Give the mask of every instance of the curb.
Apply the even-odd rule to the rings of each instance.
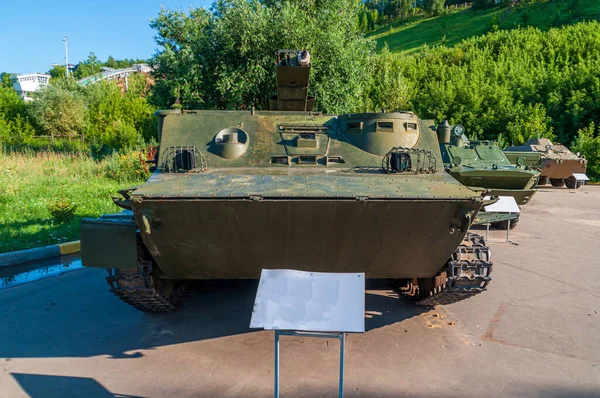
[[[73,241],[71,242],[61,243],[42,247],[4,253],[0,253],[0,267],[7,267],[24,263],[63,255],[76,253],[80,251],[80,241]]]

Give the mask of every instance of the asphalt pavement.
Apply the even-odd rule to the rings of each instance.
[[[366,300],[366,333],[348,335],[346,342],[346,397],[387,397],[410,396],[424,397],[539,396],[600,397],[600,187],[590,186],[585,193],[548,187],[541,189],[524,209],[518,226],[510,234],[511,243],[505,243],[505,231],[492,230],[490,236],[494,265],[493,278],[488,291],[457,304],[432,309],[418,307],[396,296],[389,281],[368,281]],[[257,281],[202,282],[197,285],[190,301],[177,314],[155,315],[140,313],[112,296],[104,279],[105,270],[82,269],[0,290],[0,397],[272,397],[273,388],[273,332],[248,330]],[[337,395],[338,340],[281,337],[281,397],[333,397]]]

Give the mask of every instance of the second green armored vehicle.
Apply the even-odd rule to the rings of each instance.
[[[468,140],[464,133],[462,126],[451,127],[445,119],[437,128],[441,153],[446,171],[465,186],[487,188],[490,196],[513,196],[519,205],[524,205],[534,196],[536,183],[540,173],[524,165],[512,165],[497,144],[492,141],[482,141]],[[494,223],[495,227],[505,228],[509,225],[506,221]],[[517,220],[510,223],[511,229],[516,226]]]
[[[106,268],[112,293],[142,311],[157,312],[176,310],[185,281],[196,279],[258,279],[263,268],[282,268],[328,272],[365,272],[368,278],[399,278],[404,294],[428,305],[452,302],[486,290],[492,268],[489,250],[480,236],[466,233],[483,204],[483,191],[469,189],[444,172],[435,126],[432,120],[422,120],[410,112],[325,115],[312,111],[312,97],[308,96],[310,57],[306,51],[277,51],[277,96],[271,98],[272,111],[158,111],[160,144],[155,171],[145,184],[121,191],[123,198],[114,201],[131,212],[84,220],[81,225],[81,253],[84,266]]]

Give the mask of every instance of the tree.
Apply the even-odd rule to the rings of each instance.
[[[49,85],[37,94],[36,99],[33,103],[31,109],[31,113],[37,125],[41,127],[45,133],[49,134],[53,138],[57,136],[72,137],[82,134],[85,125],[86,117],[86,107],[82,96],[77,92]]]
[[[379,13],[377,9],[371,9],[373,10],[368,10],[367,14],[368,20],[368,27],[369,31],[370,31],[374,30],[379,20]]]
[[[79,63],[73,74],[76,79],[80,79],[82,78],[100,73],[102,64],[93,52],[90,52],[87,59],[84,61]]]
[[[588,163],[586,172],[590,178],[596,181],[600,178],[600,134],[599,136],[600,130],[597,131],[595,123],[591,122],[588,126],[579,130],[576,140],[573,143],[571,148],[573,152],[579,152],[587,157]]]
[[[11,79],[12,74],[6,72],[2,72],[0,75],[0,87],[10,88],[14,88],[13,83]]]
[[[425,12],[429,15],[437,16],[444,12],[444,0],[424,0],[423,5]]]
[[[386,45],[379,56],[375,57],[372,63],[373,68],[370,74],[372,78],[367,93],[367,99],[365,102],[365,111],[377,111],[384,109],[388,111],[409,110],[409,102],[411,98],[411,82],[403,76],[401,67],[402,59],[389,51]]]
[[[369,29],[368,17],[367,16],[365,12],[364,12],[359,15],[359,30],[362,32],[367,32]]]
[[[389,0],[385,3],[385,7],[384,9],[386,14],[391,18],[404,18],[408,16],[413,6],[414,2],[413,0]]]
[[[363,37],[356,22],[356,16],[359,9],[358,2],[354,0],[306,1],[293,0],[273,1],[243,0],[218,0],[210,11],[193,7],[187,12],[163,9],[151,25],[157,32],[156,40],[160,49],[151,62],[157,67],[154,73],[157,83],[151,101],[161,107],[177,107],[203,109],[225,108],[232,109],[256,106],[265,110],[268,106],[268,97],[276,92],[274,52],[279,49],[289,48],[308,49],[312,54],[311,94],[315,94],[318,109],[332,113],[352,111],[362,106],[363,93],[368,81],[368,61],[373,52],[373,44]]]
[[[85,129],[86,141],[98,148],[104,145],[114,149],[131,148],[144,139],[148,142],[156,137],[156,128],[153,117],[154,109],[148,105],[140,90],[141,83],[145,79],[142,74],[130,76],[130,90],[124,94],[114,82],[104,81],[82,87],[82,92],[89,114]]]
[[[473,0],[472,3],[472,7],[475,9],[484,9],[493,7],[497,4],[495,0]]]
[[[0,83],[0,142],[5,143],[14,143],[19,141],[34,134],[34,130],[31,124],[27,113],[28,105],[21,99],[12,86],[6,87]],[[5,76],[9,76],[9,74],[2,74],[2,81]]]
[[[55,65],[48,71],[49,75],[50,73],[51,79],[57,80],[55,79],[62,79],[66,78],[66,67],[61,65]]]

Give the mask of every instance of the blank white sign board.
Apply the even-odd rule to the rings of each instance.
[[[578,181],[589,181],[589,179],[587,175],[582,173],[572,173],[573,177]]]
[[[328,273],[308,272],[292,270],[275,270],[263,269],[261,275],[249,328],[263,328],[269,330],[292,330],[314,332],[364,332],[365,284],[365,278],[364,273]]]
[[[499,200],[491,205],[485,206],[485,212],[510,213],[520,213],[520,209],[514,197],[510,196],[499,196]],[[487,196],[483,199],[488,200],[491,198]]]

